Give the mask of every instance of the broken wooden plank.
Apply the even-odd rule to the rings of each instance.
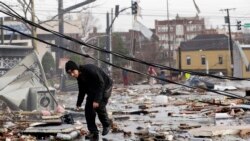
[[[238,134],[243,130],[250,130],[250,125],[240,125],[238,126],[221,126],[205,127],[197,128],[189,130],[188,132],[192,135],[196,137],[209,137],[225,135],[234,135]]]
[[[82,129],[83,127],[83,125],[79,125],[65,124],[61,124],[63,125],[52,126],[48,126],[34,127],[30,127],[24,130],[23,133],[30,133],[28,134],[35,133],[49,133],[47,134],[54,133],[68,133],[73,131]]]
[[[215,113],[215,119],[229,119],[234,117],[232,116],[227,113]]]
[[[179,125],[181,126],[177,126],[181,129],[187,129],[200,128],[202,126],[200,125],[191,125],[183,123],[181,124]]]
[[[121,121],[125,120],[129,120],[130,118],[130,116],[121,116],[117,117],[114,117],[114,120]]]
[[[51,119],[59,119],[64,115],[53,115],[51,116],[42,116],[42,119],[46,120]]]

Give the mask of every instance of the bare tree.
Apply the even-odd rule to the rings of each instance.
[[[54,16],[49,19],[43,21],[38,18],[35,14],[34,9],[34,5],[32,5],[34,1],[35,0],[16,0],[18,8],[22,11],[22,14],[19,15],[21,15],[25,18],[27,19],[31,19],[33,23],[34,22],[38,24],[45,24],[49,26],[52,26],[47,24],[46,23],[57,20],[58,16],[58,15],[62,13],[60,13]],[[94,19],[92,14],[89,12],[84,12],[82,11],[87,9],[85,8],[81,10],[79,16],[78,14],[78,19],[82,21],[81,28],[83,29],[82,33],[81,38],[85,38],[88,37],[89,32],[90,32],[92,28],[93,30],[94,24],[98,21]],[[36,36],[36,28],[29,25],[23,22],[23,23],[32,34],[34,32],[35,35],[32,36]],[[80,26],[78,25],[74,25],[69,22],[68,23],[66,19],[64,22],[73,26]],[[35,46],[35,42],[32,42],[32,46],[36,47]]]
[[[80,39],[84,42],[95,45],[97,45],[97,38],[93,37],[90,36],[90,33],[92,33],[94,28],[98,28],[99,27],[95,24],[98,22],[98,19],[94,18],[94,17],[90,11],[85,12],[81,11],[78,16],[78,20],[82,21],[81,22],[81,27],[82,33],[81,31]],[[93,56],[95,55],[95,50],[84,46],[81,46],[81,51],[82,49],[83,53],[86,53]],[[86,59],[85,62],[92,63],[94,63],[93,60],[89,59]]]
[[[96,27],[96,23],[98,22],[98,19],[94,18],[94,17],[90,11],[86,11],[88,12],[82,12],[78,15],[78,19],[81,20],[82,36],[81,34],[82,38],[86,38],[86,41],[93,28]]]

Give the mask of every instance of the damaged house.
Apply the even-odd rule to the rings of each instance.
[[[36,53],[32,51],[32,48],[17,46],[8,46],[4,45],[7,47],[2,47],[1,53],[3,53],[1,59],[1,71],[3,75],[0,78],[0,97],[1,105],[6,104],[12,110],[20,110],[29,111],[45,109],[54,109],[54,102],[50,94],[54,94],[55,92],[54,88],[49,88],[50,91],[48,91],[47,84],[43,69],[41,64]],[[11,58],[7,57],[11,55]]]

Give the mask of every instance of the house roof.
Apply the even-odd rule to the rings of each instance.
[[[27,46],[13,45],[0,45],[0,49],[33,49],[33,47],[31,46]]]
[[[240,45],[242,49],[246,49],[249,50],[250,48],[250,44],[243,44],[245,45]]]
[[[196,37],[189,41],[183,42],[181,43],[180,48],[182,51],[186,51],[203,50],[227,50],[229,47],[228,42],[229,44],[228,37],[226,35],[222,34],[205,34],[203,35],[197,35]]]

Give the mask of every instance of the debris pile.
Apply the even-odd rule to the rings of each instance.
[[[49,115],[43,116],[44,112],[39,111],[28,112],[30,111],[11,111],[8,109],[2,109],[0,113],[0,124],[1,124],[0,128],[1,140],[31,140],[29,141],[40,139],[52,139],[67,140],[71,140],[76,138],[82,135],[86,135],[87,133],[84,129],[82,124],[76,124],[71,114],[67,114],[54,113],[51,112],[51,115]]]
[[[116,124],[116,129],[114,130],[114,134],[123,133],[123,137],[128,137],[140,140],[183,140],[187,139],[196,140],[211,140],[216,139],[227,140],[228,135],[236,139],[249,138],[248,134],[249,118],[250,116],[248,111],[250,107],[245,100],[238,98],[232,98],[215,94],[211,92],[206,92],[195,90],[193,90],[169,84],[164,86],[158,85],[151,86],[145,85],[131,86],[127,88],[118,87],[114,89],[110,102],[109,108],[112,113],[112,118]],[[246,92],[244,89],[233,86],[220,85],[225,82],[216,83],[215,87],[209,87],[207,88],[215,89],[219,87],[221,91],[229,91],[243,96]]]
[[[110,133],[104,137],[100,136],[103,140],[123,140],[127,139],[136,140],[158,140],[162,141],[169,140],[202,140],[206,141],[219,140],[245,140],[250,139],[250,116],[249,111],[250,107],[249,102],[244,99],[238,98],[233,98],[208,92],[199,91],[171,84],[161,85],[133,85],[125,88],[118,85],[114,86],[113,92],[107,107],[112,123],[112,129]],[[75,105],[78,92],[69,92],[56,95],[58,101],[66,106],[64,114],[53,111],[46,115],[44,111],[34,111],[30,112],[24,111],[12,111],[5,105],[1,103],[0,129],[1,139],[10,139],[37,140],[42,139],[53,140],[66,140],[83,139],[87,133],[87,127],[84,112],[84,107],[81,107],[81,111],[75,111],[73,105]],[[247,87],[243,88],[240,81],[235,84],[226,85],[226,80],[215,84],[226,89],[221,89],[221,91],[233,92],[238,95],[247,97],[246,95]],[[98,126],[100,130],[102,128],[100,123],[97,119]],[[214,90],[217,87],[209,87]],[[237,85],[241,85],[240,89]]]

